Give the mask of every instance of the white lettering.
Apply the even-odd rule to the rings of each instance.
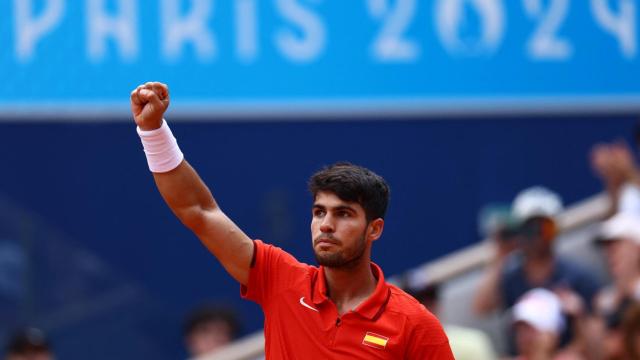
[[[298,31],[288,30],[282,29],[276,33],[275,39],[277,46],[281,52],[291,60],[297,62],[311,62],[321,54],[325,47],[326,43],[326,29],[320,18],[315,14],[299,4],[294,0],[277,0],[276,5],[278,10],[283,17],[299,27]],[[301,39],[296,33],[302,33]]]
[[[548,8],[545,13],[542,8],[542,0],[524,0],[525,8],[530,16],[540,20],[539,26],[535,31],[527,46],[529,53],[534,59],[545,60],[566,60],[570,58],[572,54],[572,46],[569,41],[558,36],[558,32],[567,15],[569,8],[569,0],[551,0]]]
[[[193,43],[198,58],[201,62],[205,62],[209,61],[215,57],[217,52],[217,44],[214,36],[207,26],[207,22],[212,15],[214,5],[212,0],[192,0],[189,13],[180,17],[180,4],[181,0],[162,0],[162,26],[164,34],[163,49],[164,55],[171,61],[177,61],[181,56],[182,49],[184,44],[189,42]]]
[[[633,0],[618,0],[619,13],[617,17],[608,6],[608,2],[604,0],[591,0],[591,9],[598,23],[606,30],[615,36],[618,40],[621,51],[626,58],[634,58],[637,52],[636,33],[635,4]]]
[[[255,0],[236,0],[236,17],[237,15],[236,28],[237,33],[236,42],[236,47],[238,56],[240,60],[246,63],[252,62],[256,57],[258,52],[257,31],[257,12]]]
[[[18,60],[25,63],[32,60],[38,40],[55,27],[62,17],[65,5],[63,0],[47,0],[43,11],[39,17],[34,17],[32,0],[13,0],[15,21],[14,26],[16,52]]]
[[[94,62],[99,62],[105,59],[107,52],[107,38],[113,38],[117,46],[121,57],[124,61],[129,62],[134,61],[138,54],[138,39],[135,26],[136,24],[136,7],[137,1],[125,0],[117,0],[118,8],[120,12],[119,16],[110,15],[106,13],[105,6],[106,0],[87,0],[87,17],[86,17],[88,33],[87,40],[88,55],[90,60]]]
[[[501,0],[438,0],[436,7],[436,16],[437,32],[441,41],[447,50],[452,54],[467,55],[490,54],[494,52],[499,46],[504,34],[505,22],[504,9]],[[460,30],[464,22],[464,5],[472,5],[479,16],[482,24],[481,35],[477,42],[463,41],[460,36]]]
[[[414,40],[408,39],[405,34],[410,25],[415,14],[416,5],[415,0],[397,0],[395,7],[389,8],[387,0],[368,0],[369,11],[375,18],[383,20],[383,26],[373,43],[371,50],[375,59],[382,62],[409,62],[417,60],[419,55],[419,47]]]

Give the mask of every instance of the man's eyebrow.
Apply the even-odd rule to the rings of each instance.
[[[318,204],[313,204],[312,208],[315,209],[325,209],[326,207],[324,205]]]
[[[340,205],[333,208],[332,209],[337,211],[340,210],[347,210],[351,211],[356,212],[356,209],[350,206],[346,205]]]
[[[340,205],[333,207],[329,207],[330,210],[334,211],[338,211],[345,210],[353,212],[357,212],[355,208],[348,205]],[[320,204],[314,204],[313,207],[315,209],[320,209],[325,210],[328,208],[324,205]]]

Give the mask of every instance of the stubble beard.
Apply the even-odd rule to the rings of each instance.
[[[352,256],[345,255],[345,251],[338,251],[334,253],[324,253],[320,254],[314,250],[315,257],[318,264],[327,268],[342,269],[351,269],[357,267],[363,259],[366,249],[365,235],[364,231],[356,243],[356,247]]]

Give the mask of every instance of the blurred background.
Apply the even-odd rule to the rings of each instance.
[[[161,81],[170,85],[172,101],[167,117],[186,157],[210,187],[223,209],[248,235],[282,247],[304,262],[313,263],[309,231],[310,197],[305,188],[308,177],[321,167],[344,159],[370,168],[387,179],[393,192],[384,236],[373,248],[373,258],[396,283],[412,289],[438,284],[446,303],[440,315],[444,322],[481,329],[490,339],[495,354],[517,354],[500,333],[509,321],[501,311],[483,317],[472,311],[472,295],[501,256],[513,250],[494,245],[492,227],[480,214],[487,204],[503,204],[511,217],[511,202],[521,190],[537,185],[553,190],[569,211],[542,214],[564,229],[565,250],[596,273],[599,289],[611,281],[600,249],[591,245],[602,220],[618,211],[620,188],[636,179],[634,130],[640,113],[639,2],[635,0],[517,0],[268,0],[8,0],[0,2],[0,153],[4,154],[0,182],[0,343],[5,354],[20,335],[36,345],[39,339],[15,332],[36,326],[46,334],[48,346],[58,359],[183,359],[191,356],[189,334],[199,326],[193,318],[233,313],[233,329],[220,342],[261,332],[264,317],[256,304],[240,300],[239,288],[196,238],[174,218],[155,189],[128,107],[129,92],[145,81]]]

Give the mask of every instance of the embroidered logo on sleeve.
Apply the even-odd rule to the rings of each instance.
[[[363,340],[362,344],[372,347],[380,349],[384,349],[386,346],[389,339],[389,338],[381,335],[370,332],[367,332]]]

